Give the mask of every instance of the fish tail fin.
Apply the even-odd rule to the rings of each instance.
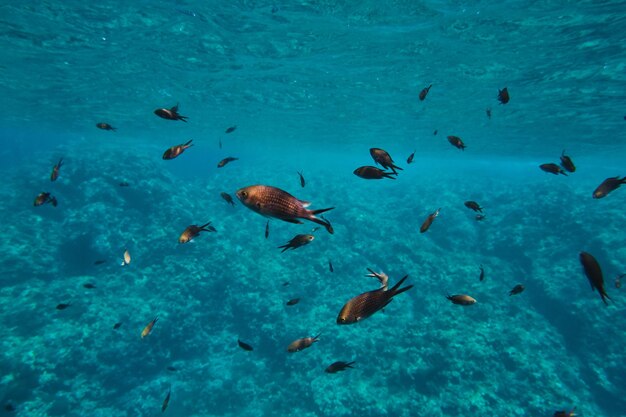
[[[382,173],[383,177],[395,180],[397,178],[393,176],[395,175],[399,175],[395,172],[384,172]]]
[[[310,210],[310,214],[315,215],[323,213],[331,210],[335,208],[336,207],[329,207],[331,208],[327,208],[315,210]]]
[[[283,253],[290,248],[289,244],[284,244],[286,245],[279,246],[276,248],[283,248],[281,252],[282,253]]]
[[[412,288],[413,286],[414,285],[410,285],[406,287],[402,288],[399,288],[408,277],[410,275],[405,275],[402,279],[395,284],[389,291],[393,294],[392,297],[408,290]]]
[[[314,216],[317,214],[323,213],[334,209],[336,207],[330,207],[332,208],[327,208],[315,210],[307,210],[307,214],[309,215],[308,219],[313,222],[321,225],[325,227],[328,232],[332,234],[334,233],[334,229],[333,229],[331,224],[328,220],[322,219],[320,219]]]
[[[217,230],[212,226],[210,226],[211,222],[210,220],[209,222],[205,224],[200,226],[200,229],[206,231],[213,232]]]
[[[620,179],[619,180],[621,184],[626,184],[626,176]]]
[[[183,146],[187,148],[193,146],[192,141],[194,140],[192,139],[191,139],[187,142],[183,145]]]
[[[600,292],[599,290],[603,303],[604,302],[605,305],[609,305],[608,304],[606,300],[607,299],[611,301],[613,300],[609,297],[609,296],[603,288]]]
[[[312,338],[314,342],[318,341],[318,340],[321,335],[321,333],[319,333],[319,334],[315,336]]]
[[[354,368],[350,365],[352,365],[356,362],[354,361],[350,362],[349,361],[346,365],[346,367],[350,368]]]
[[[392,168],[394,169],[403,170],[403,168],[397,166],[392,164]]]
[[[187,118],[189,117],[186,116],[179,115],[178,114],[177,119],[182,121],[184,122],[187,122]]]

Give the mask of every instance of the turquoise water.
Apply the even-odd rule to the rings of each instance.
[[[625,187],[597,201],[591,193],[607,177],[625,176],[626,3],[622,2],[345,2],[191,2],[106,1],[93,5],[70,0],[0,5],[0,95],[3,99],[0,130],[2,166],[0,253],[0,414],[26,416],[158,416],[170,386],[171,398],[163,416],[448,416],[491,415],[546,416],[575,407],[578,416],[626,417],[624,288],[616,288],[615,278],[626,272]],[[264,236],[267,219],[238,203],[230,207],[219,194],[254,184],[273,185],[312,203],[310,209],[336,208],[324,214],[336,230],[332,235],[308,220],[300,225],[270,219],[268,239]],[[387,272],[391,286],[408,273],[412,288],[375,315],[353,325],[337,326],[336,316],[349,298],[378,287],[365,268]],[[402,169],[395,180],[366,181],[352,174],[358,166],[375,165],[368,152],[373,146],[387,150]],[[609,306],[593,292],[577,258],[582,250],[594,255],[602,267]],[[566,177],[542,172],[538,165],[558,161],[564,148],[578,167]],[[185,227],[211,221],[217,233],[202,232],[192,243],[177,243]],[[189,123],[160,119],[152,111],[177,104]],[[297,234],[314,234],[311,244],[283,253],[278,249]],[[300,353],[286,352],[292,340],[320,334],[319,341]],[[174,160],[162,160],[165,149],[192,139],[194,145]],[[478,301],[472,306],[451,305],[445,294],[469,294]],[[355,360],[354,368],[333,375],[324,372],[328,364]],[[33,199],[44,190],[57,198],[58,205],[33,206]],[[482,222],[463,203],[471,199],[482,204],[486,217]],[[423,220],[439,207],[440,214],[426,233],[418,233]],[[463,152],[448,144],[447,135],[460,136],[468,147]],[[63,157],[58,181],[50,182],[51,169]],[[506,86],[511,100],[503,106],[495,97]],[[144,339],[142,330],[156,315],[160,318]],[[220,169],[216,164],[227,156],[239,158]],[[524,293],[508,296],[515,284],[524,284]],[[424,102],[418,99],[419,91],[433,84]],[[110,123],[117,131],[96,129],[98,122]],[[131,264],[120,266],[125,249],[131,254]],[[253,352],[239,348],[237,339],[253,345]],[[307,181],[301,188],[298,170]],[[413,164],[405,161],[416,150]]]

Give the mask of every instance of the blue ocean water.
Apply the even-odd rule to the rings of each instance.
[[[620,1],[533,2],[349,1],[104,1],[93,4],[72,0],[0,4],[1,167],[0,296],[0,414],[23,416],[387,416],[552,415],[560,410],[590,417],[626,417],[626,331],[623,289],[615,279],[626,272],[625,187],[599,200],[591,192],[606,178],[625,175],[626,2]],[[294,224],[275,219],[266,219],[238,202],[234,192],[252,184],[272,185],[311,203],[310,209],[335,208],[324,215],[334,228],[333,235],[312,222]],[[337,313],[350,298],[380,286],[366,269],[388,273],[390,287],[406,275],[410,289],[374,315],[353,325],[337,326]],[[387,150],[401,169],[395,179],[365,180],[352,173],[359,166],[376,165],[368,151],[375,146]],[[591,252],[603,269],[608,305],[592,290],[579,262],[580,251]],[[564,149],[578,168],[566,176],[543,172],[538,165],[558,162]],[[185,227],[210,222],[218,231],[201,233],[190,243],[177,243]],[[279,247],[299,233],[316,237],[309,245],[282,253]],[[187,122],[159,119],[153,110],[178,105]],[[319,341],[299,353],[286,352],[294,339],[319,335]],[[162,160],[163,151],[192,139],[194,145],[172,160]],[[446,294],[469,294],[478,301],[473,306],[452,305]],[[332,375],[324,371],[333,361],[355,362],[353,368]],[[59,205],[32,206],[40,192],[50,192]],[[425,219],[439,207],[440,213],[426,233],[418,231]],[[484,207],[484,220],[463,205],[470,199]],[[467,146],[462,152],[447,141],[448,136],[460,136]],[[511,99],[504,105],[497,100],[498,91],[506,87]],[[49,181],[53,166],[63,157],[57,181]],[[152,332],[142,339],[142,330],[157,316]],[[522,294],[508,295],[517,283],[526,287]],[[236,199],[233,207],[221,198],[222,191]],[[130,264],[121,266],[125,249],[132,255]],[[227,157],[239,158],[218,169],[217,163]],[[100,122],[112,124],[114,132],[96,128]],[[252,352],[239,348],[237,339],[252,345]],[[418,94],[433,84],[423,101]]]

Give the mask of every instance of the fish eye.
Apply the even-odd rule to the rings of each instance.
[[[240,193],[241,197],[246,198],[248,194],[246,191],[241,191]]]

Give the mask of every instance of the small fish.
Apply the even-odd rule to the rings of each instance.
[[[269,219],[266,224],[265,231],[265,238],[267,239],[269,236]]]
[[[5,404],[4,409],[6,412],[13,412],[15,411],[15,407],[10,403],[6,403],[8,404]]]
[[[63,158],[61,158],[56,165],[55,164],[52,170],[50,180],[54,182],[55,181],[56,181],[59,175],[59,171],[61,166],[62,166]]]
[[[162,157],[162,159],[166,160],[170,160],[175,158],[177,157],[190,147],[193,146],[192,141],[193,140],[189,140],[189,141],[183,144],[176,145],[171,147],[165,151]]]
[[[481,212],[482,214],[482,209],[483,209],[477,202],[473,201],[467,201],[463,203],[466,207],[476,212]]]
[[[155,114],[160,117],[169,120],[180,120],[187,123],[187,116],[183,116],[178,113],[179,106],[178,104],[173,107],[169,109],[161,108],[154,111]]]
[[[248,351],[253,351],[253,347],[249,344],[246,343],[238,339],[238,346],[242,349]]]
[[[501,90],[499,88],[497,98],[500,103],[502,104],[506,104],[508,103],[510,98],[509,95],[508,89],[509,88],[505,87]]]
[[[295,298],[287,301],[286,304],[288,306],[292,306],[298,304],[300,300],[300,298]]]
[[[218,143],[219,145],[219,149],[222,149],[222,142],[220,138]]]
[[[49,192],[42,192],[35,198],[34,202],[34,206],[40,206],[44,204],[49,203],[56,207],[58,203],[57,202],[56,198],[52,196]]]
[[[555,411],[553,415],[553,417],[572,417],[577,415],[574,413],[576,409],[576,407],[573,408],[573,409],[568,412],[564,411]]]
[[[118,322],[114,324],[113,329],[115,329],[116,330],[120,328],[122,324],[121,322]]]
[[[620,179],[618,175],[615,177],[611,177],[606,179],[594,190],[593,195],[593,199],[598,199],[602,198],[606,196],[611,192],[619,188],[621,184],[626,184],[626,176]]]
[[[83,287],[87,289],[94,289],[97,287],[93,284],[89,283],[85,283],[84,285],[83,283]]]
[[[599,264],[596,259],[592,255],[584,251],[579,254],[579,258],[584,270],[584,272],[589,281],[591,285],[592,291],[597,289],[605,305],[608,305],[606,299],[612,300],[608,295],[605,290],[604,285],[603,275]]]
[[[335,373],[346,370],[348,368],[354,368],[350,365],[352,365],[356,362],[352,362],[336,361],[327,367],[325,370],[326,373]]]
[[[621,278],[625,277],[626,275],[626,274],[619,275],[621,276],[616,277],[615,282],[615,287],[619,289],[620,287],[621,289]]]
[[[218,168],[222,168],[223,167],[230,162],[237,160],[238,160],[238,158],[232,157],[227,157],[220,161],[219,162],[217,165]]]
[[[225,131],[226,134],[229,134],[233,132],[237,129],[237,126],[235,125],[228,127]]]
[[[422,89],[419,94],[419,100],[422,101],[425,99],[429,91],[432,86],[432,84],[431,84],[427,87]]]
[[[301,338],[291,342],[287,348],[287,351],[291,353],[298,352],[309,347],[314,343],[318,341],[320,334],[316,336],[312,337]]]
[[[561,156],[560,155],[561,166],[567,171],[572,173],[576,171],[576,168],[573,162],[569,156],[565,155],[565,150],[563,150]]]
[[[301,187],[305,188],[305,180],[302,173],[300,172],[298,172],[298,173],[300,180]]]
[[[233,199],[229,194],[225,192],[221,192],[220,194],[223,199],[229,204],[232,206],[236,205],[235,204]]]
[[[322,215],[321,218],[321,219],[327,223],[326,228],[329,232],[329,233],[334,234],[334,229],[331,223],[326,217]],[[315,232],[320,227],[317,227],[313,229],[312,232]]]
[[[303,224],[299,219],[305,219],[324,226],[331,235],[334,231],[328,221],[319,219],[315,215],[334,209],[333,207],[315,210],[310,210],[306,208],[312,203],[306,201],[300,200],[288,193],[278,188],[264,185],[254,185],[239,189],[236,193],[237,198],[241,201],[243,205],[255,212],[265,216],[279,219],[290,223]]]
[[[171,372],[177,372],[178,370],[178,368],[174,366],[170,366],[172,365],[168,366],[167,367],[166,369]]]
[[[559,166],[559,165],[552,163],[547,163],[539,165],[540,169],[545,172],[550,173],[556,175],[561,174],[565,176],[567,176],[567,175]]]
[[[113,131],[118,130],[110,125],[111,124],[101,122],[96,124],[96,127],[100,129],[105,130]]]
[[[106,263],[106,260],[96,260],[95,262],[94,260],[94,265],[100,265]]]
[[[468,295],[463,294],[459,294],[457,295],[447,295],[446,298],[450,300],[453,304],[468,306],[476,303],[476,300],[472,297]]]
[[[394,164],[394,162],[388,152],[382,149],[378,148],[370,148],[370,154],[375,162],[380,165],[386,169],[391,169],[396,176],[397,174],[396,170],[403,170]]]
[[[486,109],[486,114],[489,120],[490,118],[491,120],[492,112],[490,108],[489,108]]]
[[[485,220],[486,216],[486,215],[481,214],[477,214],[475,217],[475,218],[477,221],[481,221]]]
[[[485,273],[484,269],[482,265],[479,266],[480,272],[479,281],[483,281],[484,279]]]
[[[131,185],[128,182],[124,181],[122,183],[121,181],[118,185],[121,187],[128,187]]]
[[[420,228],[420,233],[425,233],[430,227],[435,219],[439,214],[441,207],[434,212],[429,215],[423,223]]]
[[[519,294],[525,290],[525,287],[521,284],[517,284],[510,290],[509,295],[510,296]]]
[[[145,326],[141,333],[141,337],[142,339],[146,337],[151,333],[154,326],[158,320],[158,316],[157,316],[150,322]]]
[[[58,310],[63,310],[67,308],[72,305],[69,303],[61,303],[56,306],[57,311]]]
[[[282,253],[289,249],[296,249],[300,247],[308,244],[314,240],[314,236],[307,234],[299,234],[294,237],[286,244],[278,247],[284,249],[280,252]]]
[[[171,395],[171,386],[170,386],[167,394],[163,402],[162,407],[162,412],[166,412],[165,411],[168,407]]]
[[[282,286],[285,287],[290,285],[290,282],[288,281],[284,281],[286,282],[283,282]]]
[[[416,151],[414,150],[407,159],[407,164],[409,164],[413,163],[414,157]]]
[[[361,166],[353,171],[354,174],[359,177],[370,180],[375,179],[380,179],[387,178],[395,180],[394,173],[385,171],[373,166]]]
[[[331,273],[334,272],[334,268],[332,263],[330,259],[328,261],[329,270]]]
[[[438,130],[436,128],[433,133],[434,137],[435,136],[438,134]]]
[[[121,265],[122,266],[126,266],[130,264],[131,262],[131,257],[129,252],[130,251],[126,249],[123,255],[123,259]]]
[[[216,232],[216,229],[212,226],[210,226],[211,222],[205,224],[200,226],[195,225],[191,225],[186,228],[180,235],[178,240],[179,244],[183,244],[190,241],[199,235],[202,231],[211,232]]]
[[[463,142],[460,137],[451,135],[447,137],[449,143],[459,149],[463,150],[467,147],[466,146]]]
[[[380,283],[380,289],[382,289],[386,291],[388,287],[388,275],[381,271],[380,273],[375,272],[371,269],[370,268],[366,268],[370,273],[365,275],[368,277],[372,277],[378,279]]]
[[[383,288],[363,293],[350,299],[342,308],[337,318],[337,324],[343,325],[355,323],[367,318],[386,307],[393,299],[397,295],[411,289],[413,285],[400,288],[401,284],[409,277],[406,275],[390,289]]]

